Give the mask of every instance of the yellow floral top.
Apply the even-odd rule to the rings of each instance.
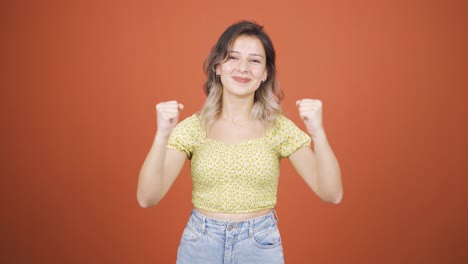
[[[305,132],[301,130],[290,120],[282,115],[278,117],[273,127],[268,130],[265,136],[257,139],[248,140],[233,144],[224,143],[218,140],[207,138],[205,132],[201,126],[200,117],[194,114],[181,122],[173,129],[167,147],[183,151],[191,161],[192,189],[192,201],[195,207],[214,212],[233,213],[243,213],[252,212],[275,207],[277,200],[277,189],[280,170],[280,159],[288,156],[301,147],[310,146],[311,139]]]

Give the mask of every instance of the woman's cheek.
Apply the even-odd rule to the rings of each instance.
[[[226,73],[230,73],[229,74],[233,72],[235,69],[235,63],[231,62],[229,62],[225,64],[223,68],[224,68],[224,72]]]

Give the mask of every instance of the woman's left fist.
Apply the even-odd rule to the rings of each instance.
[[[298,107],[299,114],[306,126],[308,133],[314,136],[320,134],[318,133],[323,133],[322,112],[322,101],[315,99],[301,99],[296,102],[296,106]]]

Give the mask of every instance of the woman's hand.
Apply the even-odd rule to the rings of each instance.
[[[313,137],[319,136],[325,133],[324,132],[322,117],[322,101],[315,99],[301,99],[296,102],[297,108],[298,106],[299,114],[306,126],[307,132]]]
[[[176,101],[168,101],[166,102],[161,102],[156,105],[157,119],[157,131],[158,135],[165,137],[169,137],[173,129],[177,125],[179,118],[179,111],[183,110],[184,106]]]

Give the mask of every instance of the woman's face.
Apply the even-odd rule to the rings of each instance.
[[[265,81],[267,77],[266,60],[265,52],[262,44],[257,37],[242,35],[235,39],[227,59],[218,66],[216,70],[217,74],[220,75],[221,81],[223,85],[223,92],[240,97],[253,96],[254,92],[258,89],[262,81]]]

